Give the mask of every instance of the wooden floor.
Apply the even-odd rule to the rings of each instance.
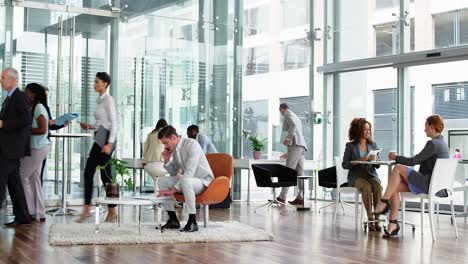
[[[271,232],[274,236],[274,241],[270,242],[169,244],[156,244],[116,246],[91,246],[51,247],[48,243],[48,232],[50,224],[57,222],[72,222],[76,217],[64,217],[48,218],[46,223],[37,223],[31,226],[14,229],[0,228],[0,263],[58,263],[62,264],[83,263],[210,263],[289,263],[431,263],[442,263],[447,264],[468,263],[468,226],[461,218],[457,219],[460,237],[456,240],[448,216],[442,214],[436,230],[438,240],[433,244],[426,214],[424,236],[421,236],[419,224],[413,237],[408,227],[406,237],[390,240],[383,240],[380,233],[365,233],[361,228],[355,231],[353,211],[346,208],[346,216],[339,216],[335,228],[331,223],[333,215],[331,210],[318,214],[313,206],[311,212],[298,212],[288,209],[272,208],[269,212],[262,210],[254,214],[253,209],[257,204],[234,203],[230,210],[214,209],[209,212],[213,221],[235,220]],[[134,209],[128,206],[124,211],[124,221],[132,221]],[[408,213],[408,219],[420,224],[419,213]],[[150,211],[145,211],[143,221],[153,221],[154,214]],[[0,221],[11,220],[1,211]],[[326,204],[318,202],[318,207]]]

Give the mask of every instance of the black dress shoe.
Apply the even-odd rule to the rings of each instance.
[[[185,227],[181,230],[179,231],[182,232],[194,232],[198,231],[198,224],[195,222],[188,222]]]
[[[46,220],[45,216],[44,218],[37,218],[33,216],[31,216],[32,221],[35,222],[45,222]]]
[[[173,220],[169,219],[166,224],[161,227],[162,230],[167,229],[178,229],[180,228],[180,224],[179,221],[175,220]]]
[[[32,224],[30,222],[28,223],[29,222],[22,223],[14,221],[11,222],[3,224],[6,226],[4,227],[10,227],[12,228],[23,225],[28,225]]]

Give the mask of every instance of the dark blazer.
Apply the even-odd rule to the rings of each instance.
[[[31,140],[32,114],[31,112],[32,106],[30,98],[18,88],[13,93],[9,99],[3,104],[0,114],[0,118],[3,122],[3,128],[0,129],[0,158],[5,159],[17,159],[31,155]]]
[[[442,135],[440,135],[433,140],[429,140],[421,152],[416,155],[412,157],[397,156],[395,160],[396,164],[401,164],[409,166],[414,166],[420,164],[419,172],[413,170],[408,177],[408,181],[410,182],[426,193],[428,193],[429,189],[430,182],[433,170],[437,159],[440,158],[450,158],[448,146],[444,139]]]
[[[375,168],[380,166],[368,165],[362,165],[362,164],[354,166],[351,163],[351,161],[355,161],[360,159],[360,155],[359,146],[357,141],[347,142],[343,158],[342,167],[349,170],[348,175],[348,186],[353,187],[357,178],[364,173],[368,173],[371,177],[378,177],[377,172]],[[374,150],[378,149],[376,142],[367,145],[368,151]]]

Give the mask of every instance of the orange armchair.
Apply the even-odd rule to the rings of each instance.
[[[205,191],[200,194],[196,196],[196,203],[203,205],[204,211],[204,227],[208,227],[209,217],[209,205],[219,203],[223,201],[227,196],[229,192],[230,186],[230,180],[233,174],[233,159],[231,155],[223,153],[215,153],[211,154],[206,154],[207,159],[210,165],[212,171],[214,175],[214,179],[206,189]],[[183,194],[177,193],[173,196],[179,201],[184,202],[185,200]]]

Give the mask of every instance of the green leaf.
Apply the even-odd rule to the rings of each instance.
[[[267,139],[266,138],[260,139],[259,137],[253,136],[251,136],[248,138],[251,143],[252,149],[255,151],[261,151],[265,149],[265,145],[267,141]]]
[[[112,158],[104,165],[97,166],[96,170],[102,170],[106,173],[106,177],[110,179],[112,183],[118,183],[118,179],[119,175],[121,177],[130,176],[130,175],[130,171],[126,168],[125,164],[127,164],[127,162],[119,159]],[[124,178],[124,182],[129,187],[127,188],[133,189],[134,184],[131,178],[131,176],[127,179]],[[111,170],[116,173],[111,173],[111,175],[107,175],[107,173],[105,170],[107,166],[111,165]]]

